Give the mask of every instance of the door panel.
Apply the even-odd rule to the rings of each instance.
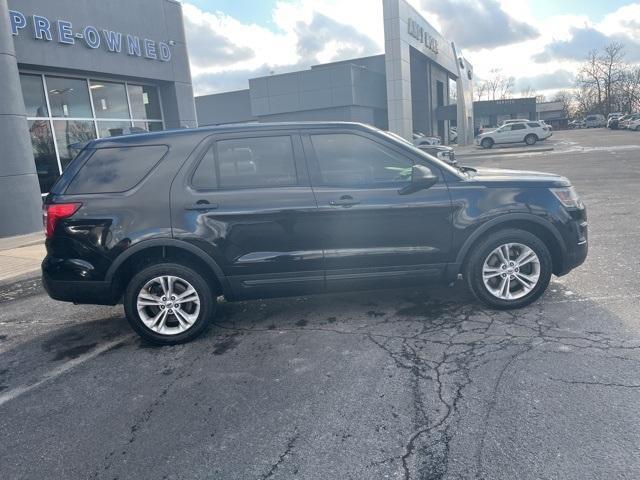
[[[450,220],[451,204],[447,186],[442,179],[431,188],[404,195],[398,192],[411,179],[406,174],[414,163],[412,159],[396,149],[369,136],[353,139],[354,134],[337,132],[336,134],[313,134],[304,138],[305,151],[309,160],[314,192],[318,203],[317,221],[324,251],[327,287],[331,289],[349,288],[383,281],[438,275],[449,258],[452,235]]]
[[[317,205],[311,189],[298,134],[279,132],[270,135],[260,134],[250,138],[234,136],[214,137],[205,147],[181,181],[175,181],[172,190],[172,214],[174,237],[196,243],[212,255],[228,279],[237,298],[299,294],[322,290],[324,286],[322,247],[315,231],[314,217],[317,212]]]

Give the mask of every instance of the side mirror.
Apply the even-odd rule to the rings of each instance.
[[[412,166],[411,182],[407,185],[399,190],[398,194],[404,195],[413,193],[423,189],[427,189],[434,185],[438,182],[438,177],[434,175],[429,168],[423,165],[417,164]]]

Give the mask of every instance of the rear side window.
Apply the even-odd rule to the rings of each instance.
[[[523,124],[515,124],[515,123],[511,125],[512,132],[514,130],[519,130],[526,129],[526,126]]]
[[[216,142],[208,149],[193,175],[192,185],[197,189],[224,188],[222,189],[292,186],[297,184],[297,176],[292,145],[291,136],[275,136],[273,137],[262,137],[220,140]]]
[[[73,179],[65,192],[68,194],[115,193],[124,192],[134,187],[146,176],[168,151],[168,146],[134,146],[136,147],[97,148]]]
[[[540,124],[535,122],[530,122],[532,123],[527,123],[528,126],[532,128],[536,128],[540,127]]]

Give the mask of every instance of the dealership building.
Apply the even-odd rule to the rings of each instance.
[[[446,39],[405,0],[383,0],[385,54],[313,66],[310,69],[249,79],[249,89],[196,97],[197,114],[200,126],[255,121],[272,121],[323,120],[364,122],[396,133],[410,140],[413,131],[440,136],[446,143],[452,122],[457,123],[458,143],[469,143],[473,140],[472,65],[461,56],[452,41]]]
[[[180,2],[173,0],[111,0],[107,1],[47,0],[0,0],[0,104],[0,165],[0,237],[33,232],[41,228],[41,196],[46,194],[74,154],[73,145],[93,139],[135,132],[197,126],[189,64]]]

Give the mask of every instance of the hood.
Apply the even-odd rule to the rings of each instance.
[[[470,181],[476,182],[489,185],[503,186],[556,187],[566,187],[571,185],[570,181],[565,177],[556,174],[532,171],[502,169],[488,168],[477,168],[475,172],[471,175]]]

